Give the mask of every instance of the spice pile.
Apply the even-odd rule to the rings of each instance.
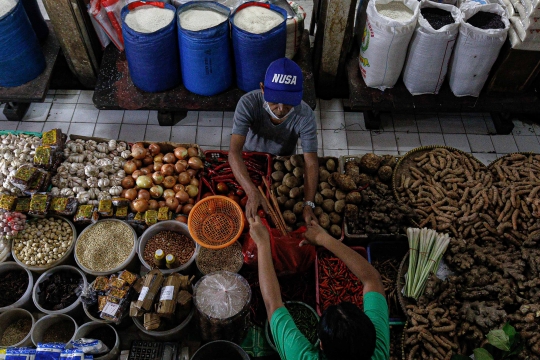
[[[467,24],[468,23],[478,28],[486,30],[491,29],[504,29],[505,26],[500,15],[495,13],[480,11],[467,20]]]
[[[30,331],[32,327],[32,323],[31,319],[25,319],[19,319],[7,326],[3,333],[2,337],[0,341],[0,346],[10,346],[18,343],[26,337]]]
[[[342,302],[351,302],[363,310],[363,285],[358,279],[347,267],[341,260],[325,250],[318,253],[317,263],[318,271],[318,285],[319,299],[318,308],[322,314],[329,306],[338,304]]]
[[[0,292],[0,307],[8,306],[14,303],[20,299],[27,289],[29,280],[28,275],[25,271],[21,270],[14,270],[8,271],[2,273],[0,277],[0,289],[2,289]]]
[[[24,230],[21,231],[13,241],[13,251],[18,260],[27,265],[42,267],[48,266],[63,258],[72,245],[73,239],[73,230],[68,222],[60,218],[54,218],[50,217],[28,222]]]
[[[61,310],[69,306],[77,300],[83,289],[83,280],[79,274],[69,270],[57,271],[38,285],[38,299],[40,306],[47,310],[52,310],[54,311]]]
[[[66,343],[70,341],[74,335],[75,331],[75,326],[73,321],[68,320],[62,321],[52,324],[44,333],[43,337],[41,341],[43,343],[54,343],[56,342],[61,343]]]
[[[103,220],[88,228],[78,238],[75,248],[75,255],[81,265],[93,271],[104,272],[112,270],[118,267],[128,259],[134,247],[134,236],[133,231],[129,225],[119,221]]]
[[[196,260],[197,266],[204,275],[215,271],[223,270],[233,272],[238,272],[243,263],[243,257],[241,245],[237,242],[236,242],[226,248],[215,250],[202,247],[200,250]]]
[[[130,11],[126,16],[125,21],[126,25],[137,32],[144,33],[152,33],[169,25],[173,19],[175,14],[172,10],[151,6],[143,6]]]
[[[234,24],[239,28],[247,32],[255,34],[262,34],[274,28],[285,21],[284,17],[280,13],[260,6],[250,6],[238,12],[234,17]]]
[[[414,14],[412,10],[407,7],[403,2],[399,1],[392,1],[386,4],[378,3],[375,5],[378,12],[382,15],[398,21],[402,21],[403,22],[408,21],[412,18]]]
[[[424,7],[420,9],[421,14],[424,19],[427,20],[433,29],[438,30],[443,27],[450,24],[454,23],[454,19],[449,11],[437,8]]]
[[[144,249],[144,259],[147,264],[152,267],[157,266],[154,260],[156,251],[157,250],[161,249],[166,257],[170,254],[174,256],[175,261],[174,265],[169,267],[174,268],[180,266],[188,262],[194,254],[195,249],[195,245],[194,241],[184,235],[171,231],[161,231],[148,240]],[[159,268],[164,268],[164,266],[160,266]]]

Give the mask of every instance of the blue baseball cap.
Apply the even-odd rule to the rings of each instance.
[[[287,58],[281,58],[272,62],[267,69],[264,82],[264,98],[267,102],[276,103],[280,103],[288,105],[296,106],[300,104],[303,96],[303,77],[301,69],[295,62]]]

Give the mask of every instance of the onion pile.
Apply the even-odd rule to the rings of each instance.
[[[175,213],[189,214],[194,204],[199,191],[199,180],[197,175],[204,165],[198,154],[198,150],[194,148],[176,147],[173,151],[163,154],[160,144],[154,143],[147,146],[140,142],[134,144],[131,149],[131,154],[124,166],[126,177],[120,182],[123,189],[121,196],[131,201],[131,210],[135,212],[144,212],[148,210],[156,210],[165,206]]]

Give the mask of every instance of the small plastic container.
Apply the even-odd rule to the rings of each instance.
[[[0,313],[1,313],[17,308],[28,308],[31,304],[32,294],[32,290],[34,283],[33,276],[30,271],[19,264],[15,262],[5,262],[0,264],[0,277],[4,273],[8,271],[15,270],[23,270],[27,273],[29,281],[26,290],[19,300],[12,304],[4,307],[0,307]]]
[[[194,241],[188,229],[188,225],[175,220],[166,220],[150,226],[141,236],[138,247],[138,256],[141,263],[148,271],[154,267],[144,261],[144,249],[147,243],[153,236],[162,231],[172,231],[186,236],[194,242],[195,246],[195,250],[191,258],[185,263],[177,268],[169,269],[159,269],[164,274],[169,274],[178,272],[183,273],[187,273],[198,255],[200,249],[200,245]]]
[[[75,316],[81,313],[81,301],[80,297],[75,300],[72,304],[65,308],[60,310],[48,310],[42,307],[39,301],[39,285],[55,273],[61,271],[67,271],[78,274],[83,280],[84,286],[82,290],[86,289],[88,285],[86,277],[84,273],[76,267],[67,265],[62,265],[51,269],[42,274],[38,279],[35,284],[32,293],[32,297],[34,304],[38,310],[42,312],[50,315],[55,314],[65,314]]]
[[[117,359],[120,352],[120,339],[118,334],[114,327],[110,325],[99,322],[93,321],[84,324],[80,327],[79,327],[75,333],[74,339],[78,339],[83,338],[93,330],[97,328],[108,327],[113,330],[116,336],[115,344],[113,349],[112,349],[107,353],[103,355],[94,355],[94,360],[112,360]]]
[[[48,215],[47,218],[54,217],[52,218],[60,219],[67,222],[70,226],[73,232],[73,236],[71,244],[66,252],[63,257],[52,263],[45,266],[33,266],[27,265],[20,261],[15,254],[13,246],[11,250],[13,259],[19,264],[23,267],[31,271],[36,273],[41,274],[50,269],[57,266],[65,264],[69,260],[74,248],[77,237],[77,232],[75,227],[73,223],[66,219],[62,217],[55,215]]]
[[[74,253],[74,257],[77,265],[81,270],[87,274],[95,276],[107,276],[113,274],[122,270],[127,269],[134,270],[135,261],[135,257],[137,250],[137,245],[138,241],[136,232],[133,228],[123,221],[115,219],[107,219],[105,220],[101,220],[91,225],[84,229],[78,237],[76,242],[88,231],[98,224],[106,221],[113,222],[118,222],[129,227],[133,235],[133,247],[130,254],[126,260],[121,264],[115,268],[111,269],[107,271],[95,271],[86,267],[82,265],[77,257],[76,250]]]
[[[193,305],[192,309],[184,321],[174,328],[169,330],[161,331],[150,330],[146,330],[143,323],[143,317],[132,317],[134,323],[139,330],[155,339],[159,341],[176,341],[185,335],[187,328],[193,317],[195,310]]]
[[[29,311],[22,309],[12,309],[0,314],[0,339],[2,338],[3,334],[7,327],[17,320],[27,318],[31,319],[32,323],[32,327],[28,334],[26,335],[24,339],[17,343],[10,346],[18,347],[31,346],[32,344],[31,335],[35,326],[35,319]]]
[[[47,315],[38,320],[34,325],[32,332],[31,339],[35,347],[38,343],[43,342],[43,338],[45,334],[49,331],[50,327],[57,323],[67,321],[72,321],[74,325],[74,330],[73,335],[70,339],[66,344],[73,340],[78,328],[76,321],[70,316],[65,314],[57,314],[53,315]]]
[[[223,358],[239,360],[249,360],[250,358],[248,354],[238,345],[232,342],[224,340],[216,340],[218,341],[213,341],[206,344],[201,347],[195,352],[191,358],[191,360],[206,360],[219,358]]]

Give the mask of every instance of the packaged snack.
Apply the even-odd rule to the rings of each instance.
[[[94,210],[92,214],[91,221],[93,223],[97,223],[95,222],[99,221],[100,215],[98,211],[96,210]]]
[[[37,347],[36,352],[35,360],[59,360],[62,352],[65,348],[65,344],[61,343],[38,343]]]
[[[169,318],[174,316],[175,311],[177,302],[177,298],[181,283],[183,282],[182,275],[173,273],[166,278],[163,284],[158,305],[157,312],[160,316]]]
[[[123,219],[127,219],[128,213],[128,206],[126,206],[116,207],[115,218],[125,220]]]
[[[40,193],[36,193],[31,197],[29,213],[30,215],[45,216],[49,208],[51,202],[52,196],[46,194]]]
[[[92,215],[94,211],[94,205],[80,205],[74,217],[74,221],[75,223],[84,224],[90,224],[92,221]]]
[[[110,200],[100,200],[99,202],[98,209],[98,213],[103,217],[112,217],[113,213],[113,208],[112,201]]]
[[[74,215],[77,209],[78,202],[76,198],[57,197],[53,197],[50,208],[50,212],[60,215],[69,216]]]
[[[27,347],[9,347],[8,349],[7,347],[5,359],[8,360],[34,360],[35,358],[36,353],[36,349],[31,348]]]
[[[161,320],[159,315],[154,313],[148,313],[144,314],[144,326],[146,330],[153,330],[158,329],[161,323]]]
[[[42,146],[48,146],[54,148],[59,148],[63,147],[64,141],[64,139],[63,134],[61,129],[52,129],[42,134]]]
[[[22,190],[26,190],[31,182],[37,177],[39,173],[37,169],[31,165],[26,164],[18,168],[15,174],[11,180],[12,185]]]
[[[27,214],[30,208],[30,204],[31,198],[29,197],[18,197],[17,200],[15,208],[15,211]]]
[[[107,296],[98,296],[98,309],[100,312],[103,311],[104,308],[107,303]]]
[[[74,347],[72,348],[80,350],[85,354],[95,355],[104,353],[109,352],[110,349],[100,340],[84,338],[73,340],[69,343]]]
[[[119,289],[123,289],[126,284],[126,283],[123,279],[117,278],[109,285],[113,288]]]
[[[93,287],[95,291],[100,292],[104,292],[108,290],[108,281],[107,277],[103,276],[99,276],[95,279]]]
[[[1,194],[3,195],[0,195],[0,209],[2,210],[11,211],[15,205],[16,200],[17,202],[17,197],[15,196],[10,196],[5,194]]]
[[[55,151],[49,146],[41,146],[36,148],[33,161],[34,166],[48,170],[53,169],[57,157]]]
[[[145,223],[149,226],[156,224],[158,219],[158,212],[155,210],[147,210],[145,214]]]
[[[38,192],[43,192],[43,189],[44,185],[48,178],[47,176],[48,174],[45,170],[39,169],[37,169],[37,176],[28,184],[27,188],[22,191],[26,195],[30,195],[30,196]]]
[[[144,280],[143,287],[136,302],[137,309],[138,308],[146,311],[150,310],[154,300],[154,298],[157,294],[163,282],[163,275],[159,269],[153,269],[145,275]]]
[[[168,207],[160,207],[158,211],[158,219],[159,221],[170,220],[172,215]]]
[[[119,279],[121,279],[123,280],[130,285],[133,285],[136,281],[138,279],[137,275],[133,274],[130,272],[126,270],[125,270],[119,275]]]
[[[111,200],[113,205],[116,207],[128,207],[130,204],[130,200],[129,200],[125,198],[117,197],[118,198],[114,198]]]

